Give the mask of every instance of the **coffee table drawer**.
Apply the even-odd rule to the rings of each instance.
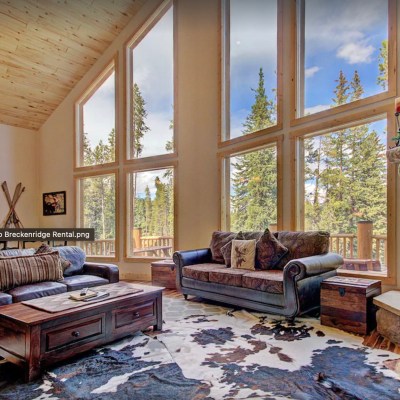
[[[104,335],[104,314],[100,314],[86,319],[76,321],[55,327],[54,329],[45,331],[46,351],[51,351],[65,346],[84,341],[88,341],[95,340]]]
[[[150,321],[156,318],[155,309],[155,301],[148,301],[131,306],[118,308],[113,311],[113,327],[115,332],[124,331],[132,329],[144,324],[148,326]]]

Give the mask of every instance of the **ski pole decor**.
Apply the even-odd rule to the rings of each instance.
[[[12,199],[8,189],[7,181],[4,181],[1,186],[2,188],[10,208],[3,222],[2,228],[9,228],[13,227],[18,228],[24,228],[19,218],[15,209],[17,203],[22,194],[25,190],[25,187],[22,187],[22,183],[18,183],[15,189],[14,194]]]

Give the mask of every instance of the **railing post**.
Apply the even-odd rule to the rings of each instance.
[[[277,230],[277,224],[273,223],[275,224],[269,224],[269,227],[268,227],[271,232],[276,232]]]
[[[133,248],[140,248],[142,247],[141,243],[141,239],[142,233],[141,235],[142,229],[143,228],[133,228]]]
[[[373,221],[359,221],[357,224],[357,245],[358,249],[357,251],[357,255],[359,259],[372,259],[372,243]]]

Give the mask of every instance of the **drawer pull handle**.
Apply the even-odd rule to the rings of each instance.
[[[140,316],[139,312],[134,312],[133,316],[137,318],[138,317]]]
[[[339,288],[339,293],[341,297],[344,297],[345,295],[345,288]]]
[[[80,335],[79,331],[74,331],[70,334],[74,337],[79,337]]]

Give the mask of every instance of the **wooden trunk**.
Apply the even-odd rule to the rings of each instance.
[[[381,281],[366,279],[337,276],[324,280],[321,284],[321,324],[341,329],[350,332],[365,335],[371,331],[376,325],[376,308],[373,304],[373,297],[381,294]]]
[[[156,286],[161,286],[170,289],[176,289],[176,271],[174,262],[170,258],[165,260],[157,261],[151,263],[152,284]]]

